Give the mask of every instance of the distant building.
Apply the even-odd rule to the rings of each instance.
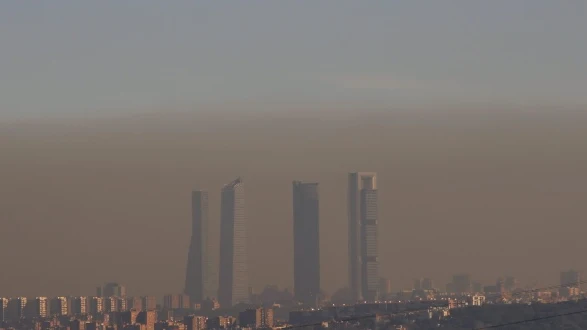
[[[474,306],[481,306],[485,304],[486,297],[485,296],[476,294],[471,297],[471,305]]]
[[[570,270],[568,271],[564,271],[560,273],[560,284],[561,286],[574,287],[581,287],[581,276],[580,272],[574,270]]]
[[[217,317],[209,318],[207,322],[207,328],[210,329],[226,329],[233,328],[236,324],[236,318],[228,316],[228,317],[223,316],[219,316]]]
[[[78,319],[75,319],[70,322],[70,330],[85,330],[86,328],[86,322],[82,320]]]
[[[581,289],[581,276],[580,272],[573,270],[567,270],[569,271],[564,271],[560,273],[560,282],[561,288],[559,289],[559,293],[562,297],[567,298],[573,296],[575,291],[580,291]],[[577,290],[572,289],[577,288]]]
[[[138,322],[136,321],[138,320],[138,316],[140,312],[136,310],[132,310],[128,311],[113,313],[113,318],[112,323],[116,325],[118,329],[121,329],[129,325],[133,325]]]
[[[111,283],[106,283],[102,289],[100,290],[102,294],[101,296],[104,297],[126,297],[126,287],[114,282],[109,282]]]
[[[425,290],[434,290],[434,283],[432,279],[428,278],[423,278],[421,282],[422,289]]]
[[[505,290],[511,292],[518,288],[519,282],[518,284],[518,280],[514,277],[510,276],[507,276],[504,282]]]
[[[455,293],[461,294],[466,293],[470,293],[472,290],[472,285],[471,278],[469,274],[456,274],[458,275],[453,275],[453,289]]]
[[[495,284],[498,293],[504,293],[506,290],[505,285],[505,281],[503,277],[499,277],[496,281],[496,286]]]
[[[102,297],[91,297],[89,300],[89,310],[90,314],[95,315],[102,313],[105,311],[104,306],[104,298]]]
[[[71,297],[70,299],[69,297],[70,313],[73,315],[80,315],[87,314],[88,312],[88,298],[86,297]]]
[[[17,298],[12,298],[8,301],[5,313],[5,319],[11,321],[16,321],[26,316],[25,314],[28,301],[26,297],[19,297]]]
[[[377,233],[377,222],[378,212],[376,174],[365,172],[349,173],[348,183],[349,245],[349,286],[353,292],[355,300],[365,300],[372,301],[377,299],[379,283],[379,267]]]
[[[25,309],[26,309],[25,314],[27,317],[34,318],[41,317],[39,318],[44,318],[48,316],[49,308],[48,301],[48,297],[37,297],[33,300],[28,300]]]
[[[415,278],[413,281],[413,290],[419,291],[417,290],[422,290],[422,279],[420,278]]]
[[[383,276],[380,280],[379,291],[381,296],[385,297],[391,294],[392,290],[391,289],[391,280],[387,278],[383,278]]]
[[[164,308],[169,310],[182,309],[191,309],[190,298],[187,294],[170,294],[164,296],[164,302],[163,306]]]
[[[9,299],[5,298],[0,298],[0,322],[2,322],[6,321],[6,316],[5,316],[8,305]]]
[[[274,325],[274,318],[273,309],[267,308],[258,308],[256,309],[248,309],[244,311],[239,313],[239,325],[243,328],[251,327],[254,328],[272,328]]]
[[[189,295],[192,303],[201,302],[205,299],[215,297],[217,293],[216,274],[211,255],[211,250],[209,235],[209,214],[208,191],[192,191],[192,230],[186,270],[185,289],[185,293]]]
[[[184,317],[183,323],[186,327],[186,330],[201,330],[206,329],[206,326],[207,318],[203,316],[197,316],[192,315]]]
[[[155,310],[157,307],[156,301],[156,297],[152,296],[144,296],[146,297],[142,297],[142,300],[143,310],[147,311],[150,310]]]
[[[123,309],[121,303],[122,302],[120,298],[112,296],[113,297],[109,297],[103,298],[104,306],[104,311],[112,313],[113,312],[124,311],[124,307]]]
[[[69,313],[68,299],[65,297],[56,297],[51,299],[50,304],[50,315],[59,316],[68,315]]]
[[[247,253],[246,244],[247,238],[245,204],[245,194],[242,179],[238,178],[224,186],[221,193],[221,211],[220,244],[219,286],[218,297],[221,306],[226,308],[236,304],[249,301],[248,288],[249,284],[248,277]]]
[[[320,266],[319,221],[319,198],[318,183],[304,183],[300,181],[293,181],[293,223],[294,245],[294,293],[297,300],[307,305],[315,306],[320,293]]]
[[[216,310],[220,308],[220,306],[219,302],[215,299],[207,299],[201,303],[201,309],[204,311],[209,311]]]
[[[145,326],[146,330],[155,330],[155,324],[157,321],[157,312],[155,311],[142,311],[137,315],[137,319],[136,322],[141,324]]]
[[[455,293],[455,286],[453,282],[448,282],[450,283],[447,283],[445,287],[445,291],[448,293]]]
[[[126,304],[127,310],[133,310],[141,311],[144,309],[143,306],[143,299],[140,297],[130,297],[126,299]]]

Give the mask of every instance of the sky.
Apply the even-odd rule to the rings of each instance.
[[[292,288],[292,246],[291,181],[296,180],[320,182],[322,286],[329,294],[346,285],[346,185],[348,171],[378,172],[381,276],[390,277],[394,291],[409,287],[414,277],[431,276],[441,289],[454,273],[466,272],[485,284],[492,284],[498,276],[513,275],[526,284],[554,285],[558,283],[558,272],[570,268],[587,271],[584,266],[587,163],[587,82],[586,3],[582,1],[520,0],[464,1],[273,1],[211,2],[142,0],[138,1],[82,1],[6,2],[0,3],[0,258],[0,296],[89,295],[98,284],[114,280],[127,285],[130,295],[160,295],[182,291],[190,229],[190,190],[207,189],[210,194],[210,219],[218,221],[220,187],[241,175],[245,183],[251,285],[258,291],[269,283]]]
[[[587,103],[584,87],[587,83],[587,44],[583,41],[587,26],[585,1],[519,0],[472,1],[468,0],[426,1],[306,1],[274,2],[270,1],[220,2],[142,0],[138,1],[96,1],[7,2],[0,5],[0,119],[111,114],[188,107],[229,102],[296,102],[305,103],[354,102],[403,107],[445,104],[498,104],[576,106]]]

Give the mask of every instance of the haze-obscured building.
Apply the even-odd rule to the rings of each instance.
[[[294,181],[292,185],[293,187],[293,224],[294,246],[294,290],[295,298],[306,305],[315,306],[320,293],[320,256],[319,223],[319,196],[318,183],[306,183],[299,181]]]

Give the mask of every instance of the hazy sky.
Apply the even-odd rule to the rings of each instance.
[[[231,101],[343,102],[352,101],[397,105],[475,102],[484,103],[576,105],[587,103],[587,83],[586,2],[581,0],[557,1],[548,0],[438,1],[262,1],[220,2],[142,0],[138,1],[83,1],[3,2],[0,9],[0,118],[60,114],[84,114],[177,107]]]
[[[378,172],[381,276],[391,277],[395,291],[410,286],[412,277],[431,276],[442,289],[453,273],[468,272],[487,285],[502,275],[515,275],[525,284],[556,285],[559,271],[569,268],[584,270],[587,181],[587,111],[552,109],[525,111],[518,109],[473,109],[433,111],[400,111],[389,109],[379,112],[328,110],[312,107],[304,115],[287,111],[278,116],[249,111],[240,115],[174,113],[104,120],[0,125],[0,175],[0,257],[2,261],[0,296],[28,295],[91,294],[96,284],[112,280],[128,284],[130,294],[158,294],[182,291],[190,231],[190,191],[194,188],[210,190],[211,239],[218,253],[220,187],[240,174],[245,180],[251,285],[260,290],[265,284],[292,285],[293,261],[291,180],[319,181],[321,198],[321,267],[323,288],[331,292],[347,283],[347,238],[346,190],[347,172],[361,170]]]

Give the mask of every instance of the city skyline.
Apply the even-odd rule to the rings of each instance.
[[[587,329],[586,310],[569,311],[587,306],[584,224],[587,213],[587,42],[587,1],[519,0],[479,0],[358,2],[349,0],[220,2],[133,0],[129,1],[84,1],[0,2],[0,330],[143,330],[286,329],[301,328],[361,330],[483,329],[512,326],[527,330],[544,321],[547,328]]]

